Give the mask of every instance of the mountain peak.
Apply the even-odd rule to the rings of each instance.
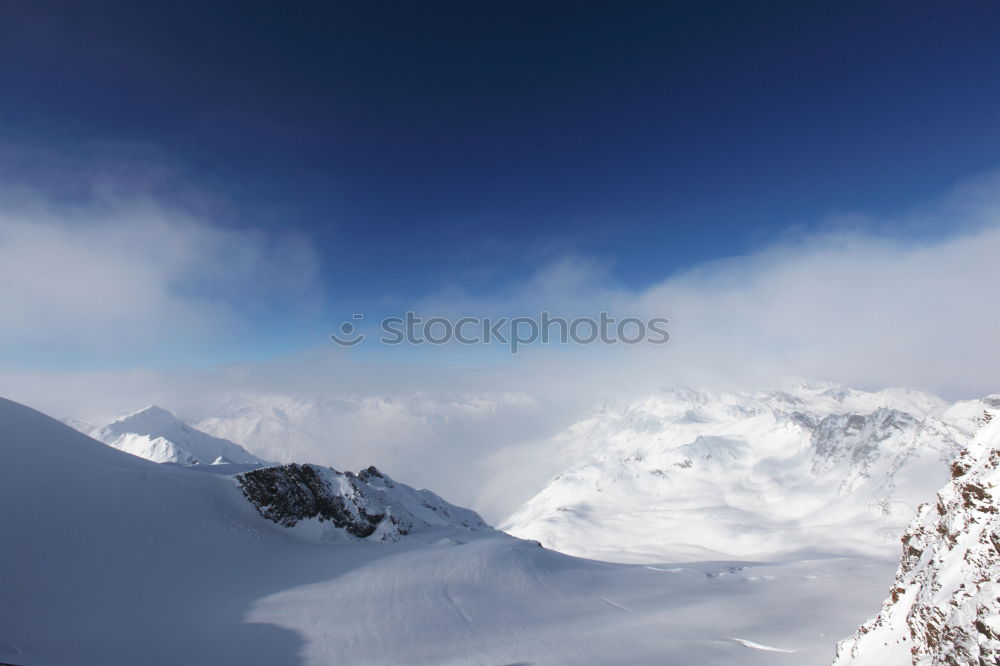
[[[162,415],[174,417],[173,413],[155,404],[152,404],[133,413],[133,415],[142,414],[149,414]]]
[[[143,420],[174,421],[181,421],[173,413],[155,404],[151,404],[141,409],[118,418],[113,422],[131,422]]]
[[[185,464],[211,464],[219,459],[241,464],[255,464],[266,462],[252,455],[239,445],[231,441],[215,437],[196,429],[178,418],[171,412],[154,404],[119,418],[96,431],[93,436],[103,442],[126,452],[157,462],[167,462]]]

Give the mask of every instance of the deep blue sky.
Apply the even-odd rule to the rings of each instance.
[[[495,2],[216,3],[212,2],[6,2],[0,5],[0,140],[5,148],[37,148],[97,161],[123,147],[166,162],[187,188],[223,202],[222,224],[301,228],[322,248],[325,277],[335,292],[360,300],[418,295],[457,279],[484,291],[564,253],[607,258],[624,284],[642,286],[705,259],[744,253],[794,225],[814,225],[837,210],[889,213],[936,194],[968,176],[997,167],[1000,146],[1000,5],[994,1],[589,3]],[[30,178],[29,165],[6,177]]]

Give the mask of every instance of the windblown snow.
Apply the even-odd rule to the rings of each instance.
[[[917,506],[948,479],[948,464],[970,439],[985,408],[999,400],[995,397],[949,405],[931,395],[903,388],[871,393],[826,384],[804,384],[792,390],[737,394],[716,394],[691,390],[674,390],[623,408],[607,407],[582,420],[552,440],[539,457],[559,472],[538,494],[500,525],[501,529],[566,553],[615,561],[679,561],[718,558],[781,559],[797,552],[852,554],[892,557],[900,535],[916,514]]]

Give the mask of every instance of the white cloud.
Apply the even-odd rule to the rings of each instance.
[[[317,283],[317,259],[307,240],[295,234],[272,235],[225,228],[144,197],[101,196],[86,203],[64,204],[33,198],[0,196],[0,297],[4,311],[0,345],[54,346],[86,352],[154,349],[166,343],[194,342],[233,331],[242,322],[249,303],[271,304],[314,297]]]
[[[528,348],[512,374],[536,382],[545,370],[564,381],[554,382],[564,390],[579,391],[576,380],[592,385],[594,394],[655,390],[657,386],[687,384],[734,388],[777,384],[797,376],[872,388],[908,384],[956,398],[1000,390],[1000,356],[994,352],[1000,337],[1000,310],[994,306],[993,292],[1000,281],[1000,174],[989,174],[957,188],[949,195],[893,220],[851,214],[828,220],[821,233],[791,233],[749,255],[720,259],[667,277],[646,289],[628,290],[615,282],[605,265],[573,258],[543,268],[503,296],[486,301],[453,290],[439,298],[426,298],[423,308],[454,313],[513,313],[531,315],[543,310],[573,316],[608,309],[616,316],[669,317],[672,339],[668,345],[611,349],[592,346],[559,353]]]
[[[1000,335],[1000,313],[990,305],[990,293],[1000,277],[1000,220],[997,216],[988,227],[964,225],[965,230],[942,238],[911,241],[857,233],[831,234],[772,248],[748,257],[723,261],[670,279],[638,296],[638,309],[667,309],[673,318],[672,359],[662,367],[673,370],[681,381],[708,381],[750,384],[773,383],[789,375],[821,378],[858,386],[914,385],[955,397],[997,390],[1000,359],[992,350]],[[948,220],[961,225],[969,220]]]

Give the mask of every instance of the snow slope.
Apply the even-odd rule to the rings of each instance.
[[[395,540],[382,540],[379,530],[360,540],[345,531],[320,533],[285,527],[259,513],[276,502],[250,503],[233,476],[205,473],[194,467],[159,465],[110,448],[28,408],[0,399],[0,635],[0,661],[29,666],[40,664],[407,664],[664,664],[828,664],[836,636],[846,635],[878,601],[892,565],[861,559],[829,559],[780,563],[722,562],[674,566],[636,566],[599,563],[570,557],[477,525],[464,526],[470,514],[419,523]],[[340,497],[361,492],[358,506],[388,508],[412,502],[410,512],[442,507],[423,494],[369,473],[370,487],[360,483]],[[322,475],[331,490],[349,477],[329,472]],[[301,520],[310,522],[308,501]],[[270,499],[285,497],[279,486]]]
[[[833,652],[837,627],[848,626],[863,600],[879,596],[870,589],[889,578],[892,564],[855,559],[834,559],[774,564],[724,562],[652,567],[608,564],[570,557],[509,538],[446,539],[417,548],[402,548],[354,569],[351,574],[295,588],[258,600],[248,617],[296,630],[307,640],[303,653],[308,664],[335,664],[347,650],[352,664],[602,664],[644,665],[687,664],[730,666],[828,664]]]
[[[103,427],[89,432],[78,429],[119,450],[159,463],[173,463],[185,465],[230,463],[237,464],[264,464],[265,461],[253,455],[234,442],[209,435],[184,423],[169,412],[154,405],[129,415],[122,417]]]
[[[923,506],[919,517],[903,536],[903,552],[894,583],[877,617],[860,627],[853,637],[841,643],[834,666],[942,666],[959,665],[994,666],[1000,662],[1000,409],[982,413],[986,424],[952,467],[952,478],[937,495],[936,502]]]
[[[538,458],[561,472],[499,528],[567,553],[617,561],[686,560],[716,558],[780,558],[799,551],[892,556],[898,536],[915,515],[917,505],[947,479],[949,462],[970,438],[985,401],[970,401],[951,406],[930,395],[902,388],[870,394],[834,385],[804,384],[794,389],[743,394],[720,394],[676,389],[624,408],[605,407],[553,439]]]

